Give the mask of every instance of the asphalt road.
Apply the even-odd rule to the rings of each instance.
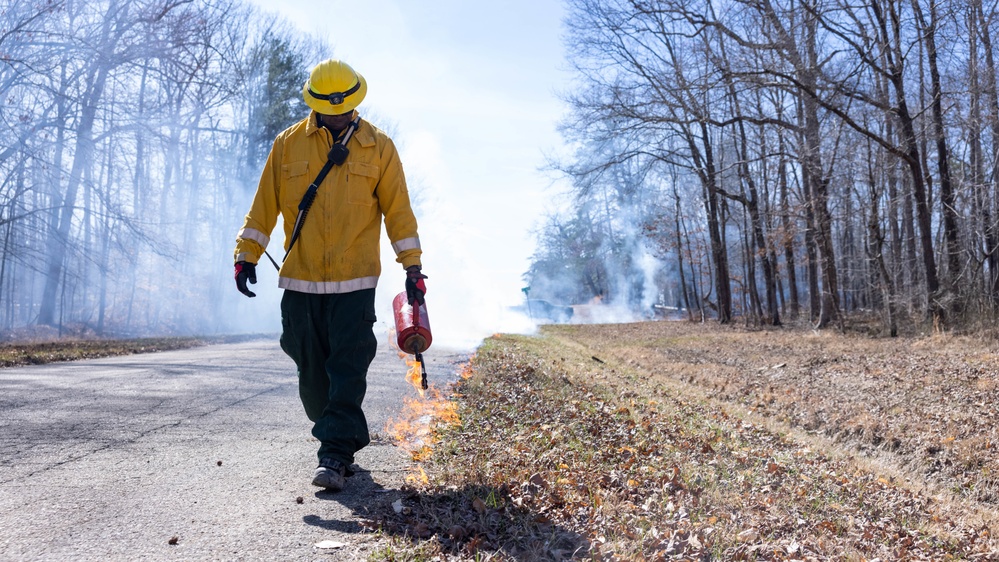
[[[405,364],[384,344],[371,368],[365,406],[373,443],[356,455],[358,472],[339,494],[324,493],[310,485],[317,444],[298,398],[294,365],[280,350],[276,338],[117,358],[0,370],[0,560],[363,560],[376,545],[358,522],[370,505],[388,505],[397,498],[409,466],[409,457],[384,434],[388,418],[398,417],[404,396],[417,396],[404,380]],[[427,355],[431,384],[441,387],[452,381],[466,354],[434,348]],[[343,544],[333,549],[316,548],[324,540]]]

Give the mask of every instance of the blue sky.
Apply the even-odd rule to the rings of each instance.
[[[326,37],[334,49],[331,55],[346,61],[367,78],[368,94],[360,109],[376,124],[394,133],[417,204],[432,322],[447,320],[441,337],[448,339],[473,334],[472,339],[498,331],[522,331],[524,324],[503,314],[504,307],[521,303],[522,277],[534,247],[533,231],[542,223],[544,211],[556,208],[552,200],[565,189],[564,181],[539,169],[545,165],[545,155],[564,151],[555,126],[566,110],[556,94],[569,88],[561,39],[562,4],[556,0],[486,2],[389,0],[308,2],[283,0],[251,0],[262,9],[280,14],[301,30]],[[398,268],[387,255],[380,285],[380,300],[392,299]]]

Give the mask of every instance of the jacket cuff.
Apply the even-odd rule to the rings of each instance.
[[[256,265],[259,260],[259,256],[255,257],[247,252],[243,252],[235,255],[234,262],[235,263],[242,261]]]
[[[421,261],[419,256],[410,256],[412,257],[403,258],[399,260],[403,267],[403,269],[413,266],[418,266],[422,267]]]

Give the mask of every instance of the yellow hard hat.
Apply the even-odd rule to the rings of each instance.
[[[335,115],[347,113],[355,109],[365,97],[367,88],[365,79],[347,64],[337,59],[328,59],[315,66],[303,88],[303,97],[306,104],[318,113],[330,115]]]

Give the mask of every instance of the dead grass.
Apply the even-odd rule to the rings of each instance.
[[[972,499],[993,504],[999,501],[999,424],[999,401],[993,389],[999,384],[999,367],[994,344],[968,337],[940,336],[918,338],[876,339],[825,332],[818,334],[717,329],[673,323],[654,324],[609,326],[603,331],[584,326],[552,330],[554,336],[575,339],[616,359],[655,374],[655,381],[686,376],[685,380],[711,392],[717,399],[740,404],[759,414],[840,441],[863,452],[874,449],[890,451],[913,470]],[[629,341],[636,330],[660,334],[698,332],[700,339],[689,339],[681,346],[636,348],[613,343]],[[695,375],[674,366],[678,356],[698,364]],[[971,480],[979,482],[975,487],[965,485]]]
[[[424,466],[430,483],[410,490],[402,512],[387,511],[370,524],[392,538],[377,560],[707,560],[998,560],[995,460],[995,352],[988,344],[965,338],[881,340],[831,334],[771,332],[667,322],[636,325],[551,327],[542,338],[494,337],[475,356],[471,378],[457,387],[460,424],[439,428],[439,440]]]
[[[210,337],[186,337],[144,338],[120,340],[101,340],[97,339],[79,340],[64,340],[26,343],[14,343],[0,344],[0,368],[97,358],[190,348],[215,343],[225,343],[242,341],[255,336],[214,336]]]

